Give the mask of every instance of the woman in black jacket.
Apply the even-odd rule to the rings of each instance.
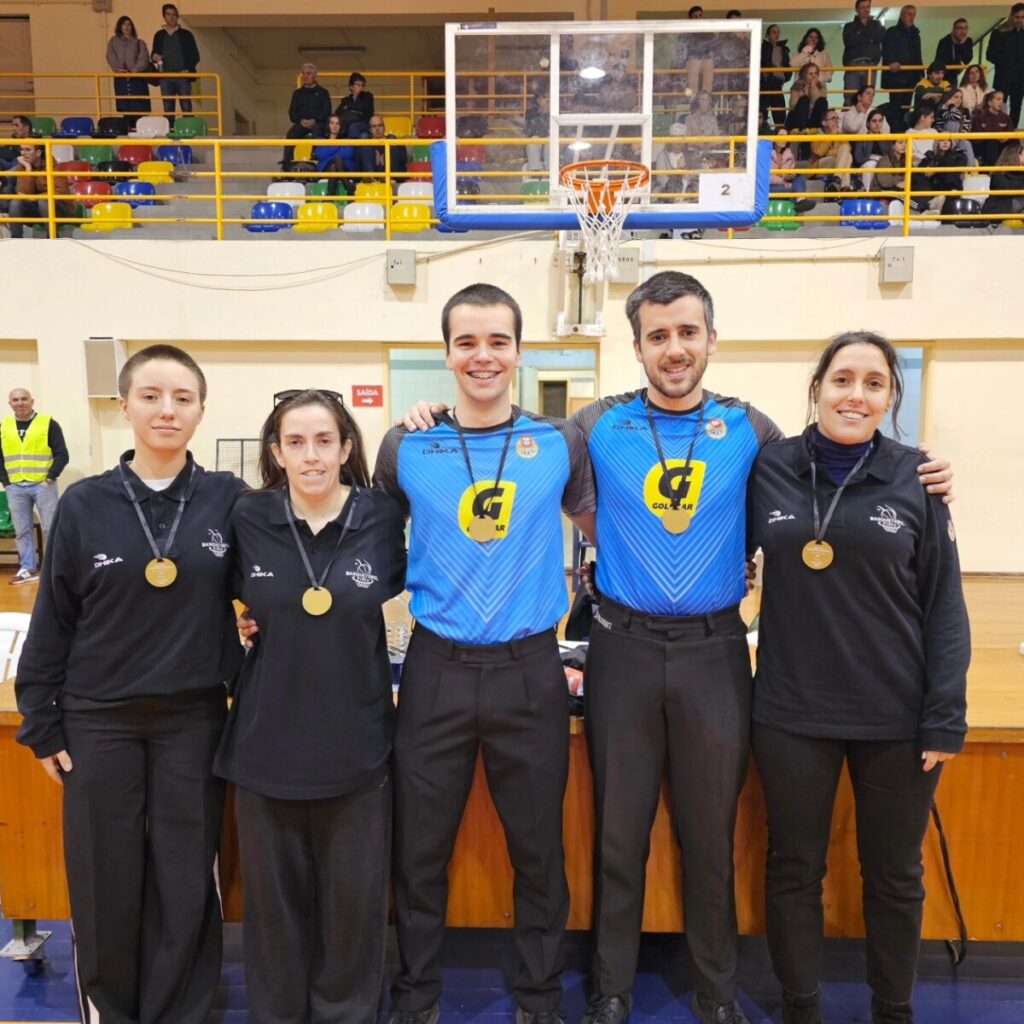
[[[780,27],[776,24],[770,24],[761,46],[760,108],[765,114],[766,128],[769,110],[776,125],[783,123],[785,119],[786,101],[784,95],[765,95],[770,92],[776,94],[780,94],[792,74],[790,53],[787,40],[782,40]]]
[[[757,459],[748,487],[748,547],[764,551],[764,576],[754,697],[752,743],[765,794],[769,834],[766,885],[767,936],[774,970],[783,987],[783,1024],[822,1024],[819,987],[824,942],[822,892],[834,802],[844,762],[853,785],[863,897],[872,1024],[907,1024],[913,1020],[912,997],[920,939],[923,899],[921,850],[942,765],[961,749],[966,731],[966,678],[971,646],[953,523],[941,497],[927,494],[918,481],[919,451],[885,437],[879,429],[891,411],[894,431],[903,389],[896,349],[871,332],[851,332],[836,337],[821,354],[808,393],[815,420],[802,435],[766,445]]]

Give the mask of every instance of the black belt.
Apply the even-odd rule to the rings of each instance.
[[[605,619],[614,627],[636,632],[645,632],[660,638],[672,633],[674,638],[690,638],[707,637],[727,629],[736,630],[737,625],[745,631],[738,605],[706,614],[687,616],[667,616],[651,614],[633,609],[602,596],[595,615],[595,620]]]
[[[421,646],[447,659],[467,664],[490,664],[522,659],[536,652],[557,650],[557,641],[553,628],[526,637],[493,644],[477,645],[463,644],[440,636],[418,623],[414,629],[410,644]]]

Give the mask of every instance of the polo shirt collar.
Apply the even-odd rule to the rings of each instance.
[[[894,442],[876,430],[873,439],[874,447],[865,466],[859,471],[857,479],[869,475],[884,483],[892,482],[895,475],[895,463],[893,455]],[[797,476],[809,476],[811,462],[810,443],[816,424],[811,424],[805,429],[798,442],[793,446],[792,457],[792,466]]]
[[[168,487],[161,492],[153,492],[128,464],[134,459],[135,450],[127,450],[120,458],[120,465],[127,477],[137,499],[141,502],[147,500],[156,493],[173,500],[179,500],[183,495],[187,501],[191,499],[198,485],[200,467],[195,463],[191,452],[186,452],[186,464]],[[124,489],[120,482],[120,472],[117,476],[118,489],[123,493]],[[193,474],[193,466],[197,472]]]
[[[368,506],[368,502],[364,498],[365,489],[354,483],[350,483],[351,493],[333,523],[343,525],[351,509],[352,516],[349,526],[350,532],[359,529]],[[268,515],[270,524],[280,526],[288,526],[288,519],[283,498],[287,492],[287,484],[276,490]]]

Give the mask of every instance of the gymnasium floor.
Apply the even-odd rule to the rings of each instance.
[[[1024,1019],[1024,944],[974,944],[964,964],[954,972],[942,943],[925,943],[915,1001],[918,1024],[1020,1024]],[[510,932],[459,930],[450,931],[444,950],[445,983],[440,1024],[512,1024],[514,1009],[505,985],[514,963]],[[47,946],[48,962],[42,975],[29,978],[18,964],[0,963],[0,1022],[70,1022],[78,1019],[67,922],[52,922],[41,926],[55,931]],[[641,951],[641,970],[637,979],[632,1024],[694,1021],[688,1009],[690,986],[684,940],[678,936],[647,936]],[[855,940],[830,940],[827,947],[824,993],[825,1020],[830,1024],[866,1024],[868,995],[864,984],[862,946]],[[741,940],[741,1002],[753,1024],[779,1021],[778,994],[762,938],[745,938]],[[222,983],[212,1024],[245,1024],[248,1020],[241,955],[241,925],[228,925]],[[577,1024],[585,1006],[584,969],[589,958],[589,941],[580,933],[571,933],[564,1003],[568,1024]],[[388,959],[389,977],[397,967],[393,940]]]

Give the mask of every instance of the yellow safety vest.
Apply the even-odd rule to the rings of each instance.
[[[16,417],[11,416],[5,417],[0,425],[0,444],[2,448],[5,468],[10,482],[15,483],[23,482],[40,483],[46,480],[53,461],[53,456],[48,444],[48,435],[51,417],[38,413],[31,422],[23,439],[19,436]]]

